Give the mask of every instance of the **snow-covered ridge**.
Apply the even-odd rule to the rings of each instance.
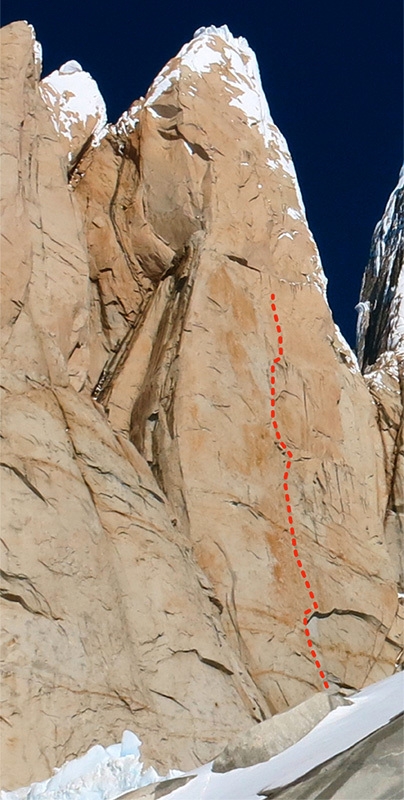
[[[111,124],[108,126],[112,133],[124,136],[128,135],[134,131],[139,122],[139,113],[143,105],[144,99],[143,97],[136,101],[130,106],[128,110],[123,113],[115,124]]]
[[[58,133],[72,142],[74,134],[74,125],[78,123],[82,125],[88,135],[94,137],[93,141],[96,145],[106,132],[107,117],[106,106],[96,82],[89,73],[84,71],[79,63],[71,59],[40,82],[40,91],[43,99],[50,112],[53,125]]]
[[[257,60],[255,54],[244,37],[233,37],[227,25],[219,27],[213,26],[199,28],[191,41],[183,46],[175,58],[176,66],[172,68],[171,61],[166,65],[156,78],[146,99],[146,106],[152,106],[161,94],[169,88],[180,76],[180,67],[185,66],[200,76],[211,71],[215,64],[225,68],[221,77],[229,90],[229,104],[239,108],[246,114],[249,125],[257,123],[268,147],[273,132],[268,130],[269,125],[274,126],[262,85]],[[217,38],[222,39],[223,45],[218,48]],[[286,146],[286,152],[291,160]]]

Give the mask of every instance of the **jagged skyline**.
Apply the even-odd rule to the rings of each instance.
[[[24,17],[33,24],[44,49],[44,76],[68,59],[77,59],[95,78],[106,101],[110,121],[114,122],[133,100],[146,92],[156,74],[201,25],[226,23],[234,35],[246,37],[257,55],[263,83],[273,117],[288,141],[299,179],[310,225],[320,250],[327,278],[329,301],[336,321],[353,347],[356,319],[354,308],[359,299],[360,282],[369,254],[372,232],[397,181],[401,155],[401,73],[401,3],[395,0],[390,5],[388,15],[378,3],[366,3],[366,10],[343,0],[336,10],[316,1],[303,11],[300,2],[289,3],[287,16],[282,7],[258,1],[254,5],[230,4],[224,0],[206,1],[197,7],[187,4],[173,6],[161,0],[153,5],[153,15],[147,7],[126,6],[117,12],[104,2],[82,4],[74,0],[69,5],[69,24],[66,15],[67,7],[57,3],[36,6],[27,0],[4,0],[2,4],[2,24]]]

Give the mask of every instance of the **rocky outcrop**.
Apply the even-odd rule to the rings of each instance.
[[[357,334],[358,351],[365,380],[377,406],[378,422],[382,437],[388,490],[388,500],[385,518],[386,539],[396,570],[396,577],[400,593],[404,593],[404,166],[398,184],[389,199],[383,217],[377,225],[373,237],[370,257],[363,279],[360,298]]]
[[[242,734],[227,745],[214,761],[212,767],[213,772],[223,773],[265,762],[292,746],[306,735],[336,707],[351,702],[340,694],[330,695],[323,692],[312,696],[302,703],[289,710],[264,721],[258,725]]]
[[[304,625],[310,625],[310,648],[319,653],[327,682],[358,688],[392,672],[401,646],[397,640],[395,571],[384,540],[383,524],[388,495],[376,410],[352,352],[334,325],[325,294],[325,278],[306,219],[287,145],[270,117],[254,56],[244,39],[234,39],[226,28],[202,29],[162,71],[147,94],[114,125],[100,131],[102,106],[86,100],[79,114],[69,94],[58,100],[57,91],[75,93],[80,67],[73,61],[58,70],[64,81],[40,80],[31,29],[23,22],[3,29],[3,229],[6,242],[3,255],[3,490],[5,494],[3,526],[4,782],[8,788],[45,777],[50,769],[102,739],[120,737],[123,728],[134,728],[144,740],[144,754],[158,766],[189,768],[214,756],[232,735],[303,700],[324,687],[307,643]],[[291,540],[285,491],[293,508],[294,534]],[[277,358],[276,392],[270,368]],[[285,490],[286,458],[291,461]]]

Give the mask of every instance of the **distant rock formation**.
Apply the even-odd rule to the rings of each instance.
[[[93,80],[73,61],[40,82],[40,50],[29,25],[19,21],[2,29],[2,184],[3,188],[2,379],[3,440],[2,463],[3,782],[6,789],[47,777],[50,770],[99,741],[119,739],[125,727],[137,731],[144,742],[144,754],[159,768],[189,768],[213,758],[232,736],[323,689],[301,624],[309,593],[293,555],[284,491],[285,456],[271,423],[270,364],[279,349],[271,308],[271,293],[276,293],[284,350],[277,372],[277,420],[294,457],[288,483],[299,552],[320,606],[309,621],[312,640],[331,683],[356,689],[393,673],[400,654],[396,572],[383,530],[395,478],[394,422],[381,418],[352,353],[331,318],[319,255],[308,226],[287,144],[273,122],[261,86],[256,59],[244,39],[234,39],[226,27],[201,29],[157,77],[145,98],[134,103],[115,125],[105,125],[105,108]]]
[[[360,306],[366,306],[366,326],[358,326],[357,346],[364,377],[377,406],[378,424],[382,436],[388,491],[388,500],[385,518],[386,541],[396,568],[396,578],[400,594],[404,593],[404,166],[400,174],[399,182],[389,199],[383,216],[374,231],[369,261],[363,277]]]
[[[388,201],[383,217],[376,226],[372,241],[370,258],[363,277],[360,300],[360,306],[366,305],[368,320],[364,330],[358,330],[358,348],[361,352],[361,368],[366,371],[373,367],[379,358],[389,353],[397,360],[404,358],[404,185],[404,165],[397,186],[392,193]]]

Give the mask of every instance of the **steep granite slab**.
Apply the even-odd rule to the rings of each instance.
[[[6,789],[46,777],[55,766],[88,748],[88,742],[120,738],[123,728],[143,730],[146,756],[158,763],[188,767],[211,756],[222,745],[231,729],[235,732],[270,713],[242,663],[227,645],[208,581],[194,561],[187,541],[173,523],[174,513],[143,459],[129,441],[115,437],[102,407],[86,393],[91,302],[89,262],[82,218],[66,177],[64,149],[37,87],[38,74],[32,32],[25,23],[15,23],[2,30],[3,91],[9,91],[4,122],[5,138],[3,175],[6,197],[3,232],[13,247],[3,253],[3,297],[5,302],[2,392],[2,510],[2,782]]]
[[[320,605],[310,620],[310,630],[330,681],[355,688],[392,672],[400,647],[391,632],[397,608],[394,572],[384,543],[383,524],[387,500],[381,441],[375,410],[354,356],[334,325],[325,295],[325,281],[317,250],[307,225],[294,170],[285,141],[271,119],[262,91],[255,57],[244,40],[233,38],[226,29],[202,29],[161,72],[145,98],[109,132],[102,145],[126,153],[130,163],[123,168],[113,203],[120,237],[130,249],[129,229],[138,231],[141,196],[143,240],[136,234],[131,257],[157,285],[129,343],[110,362],[96,391],[115,430],[131,439],[150,464],[160,486],[175,508],[177,519],[190,538],[198,562],[211,579],[228,637],[273,709],[279,711],[304,699],[320,684],[304,635],[302,619],[309,598],[292,556],[283,490],[285,459],[271,425],[269,366],[277,353],[278,337],[270,310],[270,295],[275,291],[283,335],[283,357],[279,365],[277,408],[282,434],[295,456],[289,482],[300,555]],[[98,159],[105,158],[102,148],[94,152],[75,193],[85,193],[87,180],[95,180]]]

